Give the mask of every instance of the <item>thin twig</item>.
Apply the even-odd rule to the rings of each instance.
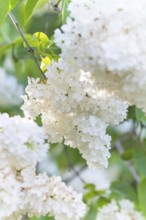
[[[133,166],[130,161],[125,161],[125,163],[127,166],[127,167],[131,173],[136,183],[139,183],[140,182],[140,178],[137,172]],[[124,151],[123,147],[120,141],[116,141],[114,144],[114,145],[117,150],[119,154],[120,155],[121,155],[125,152]]]
[[[64,150],[69,166],[69,168],[74,172],[74,176],[77,176],[83,184],[86,184],[85,180],[81,177],[80,172],[79,170],[79,172],[75,169],[71,159],[68,153],[67,147],[65,145],[63,141]]]
[[[69,183],[77,176],[76,173],[74,172],[71,176],[65,179],[64,180],[65,183]],[[76,172],[78,172],[78,173],[81,177],[81,173],[87,168],[87,165],[82,165],[84,166],[80,167],[81,168],[77,171]],[[85,180],[84,183],[85,185]],[[83,180],[83,179],[82,178],[82,180]]]
[[[29,44],[22,31],[18,23],[18,22],[12,13],[11,11],[9,14],[9,16],[14,25],[16,29],[19,33],[25,43],[29,53],[30,53],[39,71],[44,79],[46,79],[46,77],[42,70],[41,69],[39,64],[38,63],[37,59],[34,54],[34,50]]]
[[[58,7],[61,0],[58,0],[57,3],[54,4],[52,0],[51,3],[51,4],[54,9],[56,12],[60,12],[60,11],[59,7]]]

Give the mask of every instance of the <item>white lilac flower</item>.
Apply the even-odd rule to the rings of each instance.
[[[22,98],[19,96],[23,95],[24,91],[24,89],[22,85],[19,85],[15,77],[11,75],[6,74],[3,68],[0,68],[0,108],[5,108],[7,107],[20,105],[22,102]]]
[[[8,114],[0,114],[0,164],[4,164],[15,167],[15,169],[20,169],[28,165],[35,164],[40,161],[44,159],[47,155],[47,153],[49,146],[46,142],[47,137],[45,133],[43,128],[38,126],[33,120],[22,118],[19,116],[9,117]]]
[[[117,202],[113,200],[112,202],[107,205],[100,208],[98,213],[97,216],[96,220],[124,220],[122,219],[129,220],[145,220],[145,219],[142,214],[142,213],[136,210],[135,209],[134,205],[131,201],[124,199],[118,202]]]
[[[21,207],[23,201],[21,199],[21,187],[20,183],[16,180],[15,175],[15,171],[12,169],[8,167],[0,167],[0,219],[2,220],[6,220],[10,218],[13,214],[15,212],[18,210],[18,207]]]
[[[30,173],[24,170],[21,175],[22,175],[22,180],[21,178],[22,183],[24,202],[24,207],[28,216],[32,217],[35,216],[39,217],[41,216],[50,215],[55,217],[55,220],[78,220],[82,218],[85,213],[85,205],[82,201],[82,195],[72,190],[72,188],[68,187],[62,182],[60,177],[52,176],[54,177],[49,177],[44,173],[38,175],[34,177],[34,174],[31,179],[30,174]]]
[[[82,201],[82,195],[72,190],[72,188],[68,187],[62,182],[60,177],[48,177],[45,173],[36,175],[35,170],[35,166],[28,166],[18,172],[10,167],[0,167],[0,220],[22,220],[23,216],[38,217],[46,215],[50,216],[50,215],[55,217],[55,220],[80,220],[83,216],[85,212],[85,205]]]
[[[53,62],[48,68],[48,70],[46,74],[47,78],[46,84],[39,82],[39,79],[29,79],[28,84],[26,88],[26,92],[28,96],[24,96],[24,101],[27,102],[26,109],[25,108],[25,102],[24,104],[25,114],[27,115],[27,107],[29,110],[28,115],[34,118],[41,112],[45,112],[50,111],[51,107],[61,113],[65,113],[70,114],[71,112],[75,112],[80,113],[84,112],[95,115],[100,118],[106,123],[113,123],[117,124],[122,121],[126,117],[126,113],[127,105],[113,95],[107,93],[105,90],[99,89],[94,80],[89,72],[80,71],[76,72],[66,72],[63,65],[65,61],[60,59],[58,63]]]
[[[58,64],[54,62],[48,68],[46,75],[47,79],[46,83],[41,82],[37,79],[30,79],[26,91],[27,96],[24,96],[24,104],[22,108],[26,116],[34,118],[41,113],[42,123],[48,135],[49,139],[52,143],[65,141],[65,144],[69,145],[72,147],[77,147],[90,166],[95,167],[107,167],[107,160],[109,156],[110,137],[106,133],[106,129],[109,123],[119,124],[126,116],[127,105],[114,96],[110,95],[104,90],[98,89],[91,74],[87,72],[79,71],[74,73],[65,71],[63,60],[59,60]]]
[[[42,119],[44,127],[48,132],[50,131],[49,135],[48,135],[51,142],[62,142],[64,138],[64,140],[65,144],[69,146],[74,148],[78,148],[84,159],[86,159],[87,163],[90,167],[97,168],[107,167],[108,163],[108,159],[110,156],[109,150],[110,148],[110,136],[106,134],[106,124],[99,119],[94,116],[91,115],[87,116],[83,114],[84,115],[78,115],[74,117],[72,116],[68,116],[64,114],[59,114],[55,113],[55,117],[50,116],[46,114],[42,114]]]
[[[146,32],[146,16],[145,12],[146,8],[146,0],[135,1],[129,0],[95,0],[72,0],[68,7],[70,14],[67,20],[66,24],[62,25],[61,30],[56,30],[55,35],[55,42],[61,49],[61,56],[65,61],[65,68],[68,70],[78,71],[78,69],[91,72],[95,79],[98,86],[113,94],[113,93],[117,95],[122,99],[126,101],[131,105],[136,105],[141,108],[146,112],[146,104],[145,100],[146,90],[146,46],[145,42]]]

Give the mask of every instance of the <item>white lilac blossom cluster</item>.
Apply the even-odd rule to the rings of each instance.
[[[111,123],[117,124],[125,118],[127,105],[136,105],[141,108],[146,112],[146,104],[145,100],[146,92],[146,66],[145,62],[146,46],[145,42],[146,30],[146,16],[145,12],[146,4],[146,0],[135,1],[129,0],[108,0],[110,1],[102,0],[74,0],[69,3],[68,9],[70,14],[65,24],[59,29],[55,31],[55,41],[61,50],[60,59],[57,64],[53,62],[46,72],[47,81],[43,84],[37,80],[30,80],[29,84],[26,90],[27,96],[24,97],[24,101],[23,110],[27,116],[34,118],[39,114],[41,114],[43,125],[49,135],[51,142],[61,142],[63,139],[67,145],[78,148],[90,167],[107,167],[107,161],[110,155],[109,150],[110,142],[110,138],[106,133],[107,126]]]
[[[110,143],[110,136],[106,132],[107,124],[113,123],[117,124],[123,120],[126,116],[127,105],[104,90],[99,89],[89,72],[80,71],[76,72],[71,72],[65,71],[64,62],[60,59],[58,63],[54,62],[49,66],[46,75],[47,79],[45,83],[41,82],[37,79],[30,79],[26,91],[27,96],[24,96],[24,104],[22,108],[26,116],[34,118],[41,113],[42,122],[44,127],[48,134],[51,143],[64,141],[66,145],[68,145],[74,148],[78,148],[83,157],[87,160],[88,165],[91,167],[107,167],[108,163]]]
[[[112,0],[108,1],[104,0],[87,0],[83,1],[79,0],[73,0],[69,5],[68,9],[70,13],[66,23],[59,29],[55,33],[55,42],[61,49],[60,59],[57,63],[53,62],[48,68],[46,75],[47,78],[46,83],[42,83],[37,80],[30,80],[26,90],[27,96],[24,97],[24,103],[23,108],[25,115],[34,118],[41,113],[43,125],[49,135],[50,142],[61,142],[64,140],[66,145],[78,148],[90,167],[107,167],[107,161],[110,155],[109,150],[110,142],[110,138],[106,133],[107,126],[111,123],[117,124],[123,120],[126,116],[127,105],[136,105],[146,111],[146,104],[145,100],[146,90],[146,76],[145,72],[146,68],[145,61],[146,46],[145,41],[146,31],[146,17],[145,12],[146,4],[146,0],[142,0],[133,3],[133,0]]]
[[[80,69],[91,73],[99,87],[105,89],[109,93],[115,94],[116,96],[125,101],[130,105],[136,105],[141,108],[146,112],[146,104],[145,100],[146,92],[146,46],[145,42],[146,34],[146,15],[145,11],[146,7],[146,0],[135,1],[129,0],[83,0],[72,0],[68,8],[70,15],[67,19],[67,22],[61,28],[61,30],[56,30],[55,35],[55,42],[61,49],[61,56],[64,60],[66,68],[70,71],[71,70],[77,71]]]
[[[36,216],[38,217],[48,215],[54,216],[56,220],[79,220],[84,214],[85,210],[85,206],[82,200],[81,194],[76,193],[62,182],[60,177],[50,177],[43,173],[36,175],[36,167],[37,163],[47,156],[47,152],[50,146],[46,142],[46,135],[43,128],[38,126],[33,120],[22,118],[18,116],[10,117],[6,114],[1,114],[0,117],[0,220],[22,220],[25,215],[31,217]]]
[[[131,201],[124,199],[117,202],[114,200],[110,203],[107,205],[100,208],[98,213],[97,216],[96,220],[124,220],[122,219],[131,220],[145,220],[145,219],[141,213],[142,212],[136,211],[134,205]]]
[[[21,104],[22,102],[22,98],[20,96],[24,94],[24,89],[22,85],[19,85],[15,77],[11,75],[6,74],[6,73],[3,68],[0,68],[0,108],[6,108],[12,106],[17,106]]]
[[[49,145],[44,141],[48,138],[47,137],[43,129],[44,128],[39,127],[33,120],[25,119],[27,118],[21,118],[20,116],[10,117],[6,114],[0,114],[0,166],[8,166],[13,167],[17,170],[18,170],[30,165],[36,165],[36,163],[42,160],[46,157]]]
[[[18,219],[22,220],[25,215],[29,217],[33,217],[35,216],[39,217],[48,215],[50,216],[54,216],[56,220],[79,220],[84,214],[85,210],[85,206],[82,201],[82,197],[81,194],[75,192],[70,188],[65,185],[66,184],[61,181],[60,177],[54,177],[56,176],[49,177],[44,173],[37,175],[35,173],[35,167],[31,166],[19,170],[19,172],[11,168],[5,167],[7,168],[0,168],[1,173],[0,174],[0,189],[1,193],[0,214],[0,220],[14,220]]]

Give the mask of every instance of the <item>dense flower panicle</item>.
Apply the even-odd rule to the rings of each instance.
[[[61,181],[60,177],[48,177],[45,173],[37,175],[35,173],[35,167],[27,167],[23,169],[19,172],[16,172],[10,168],[6,168],[0,169],[1,173],[0,174],[0,190],[1,194],[0,211],[0,219],[3,220],[10,220],[10,219],[14,220],[18,219],[22,220],[24,215],[27,215],[32,217],[36,216],[38,217],[46,215],[54,216],[56,220],[79,220],[84,215],[85,211],[85,206],[83,202],[82,203],[82,198],[81,194],[75,193],[72,189],[68,187]]]
[[[59,114],[55,113],[55,117],[50,116],[50,118],[47,114],[43,114],[42,117],[43,125],[47,131],[50,131],[49,138],[52,142],[62,142],[64,138],[64,140],[65,144],[70,146],[74,148],[77,147],[82,155],[83,158],[86,159],[87,163],[90,167],[97,168],[107,167],[108,163],[107,161],[110,156],[109,150],[110,148],[110,136],[106,134],[106,124],[99,119],[94,116],[89,115],[91,116],[80,115],[73,117],[67,116],[63,114]]]
[[[98,213],[97,216],[96,220],[124,220],[122,219],[129,220],[145,220],[141,212],[135,210],[134,205],[131,201],[124,199],[118,202],[117,202],[113,200],[112,202],[107,205],[100,208]]]
[[[38,126],[33,120],[22,118],[19,116],[10,117],[6,114],[0,114],[0,164],[3,164],[11,166],[18,170],[26,166],[34,164],[44,159],[47,155],[47,153],[49,146],[47,143],[45,143],[47,137],[45,133],[43,128]]]
[[[40,114],[40,108],[42,112],[46,112],[52,108],[57,110],[58,112],[70,114],[72,112],[76,114],[84,112],[88,114],[94,115],[102,119],[106,123],[113,123],[117,124],[122,121],[126,117],[126,113],[127,105],[114,96],[106,92],[106,90],[99,89],[94,80],[92,76],[89,72],[80,71],[76,72],[66,72],[64,69],[64,60],[59,60],[59,63],[54,62],[48,67],[48,71],[46,72],[47,80],[46,84],[39,82],[39,79],[29,79],[28,84],[26,88],[26,92],[29,96],[24,96],[24,101],[27,102],[27,107],[25,110],[25,114],[33,118]],[[27,108],[29,109],[29,113],[27,114]]]
[[[60,59],[57,63],[53,62],[48,68],[46,75],[48,80],[46,85],[48,90],[48,99],[51,99],[53,107],[57,109],[61,112],[69,113],[72,112],[80,113],[85,112],[88,114],[94,115],[102,119],[106,123],[113,123],[117,124],[122,121],[126,117],[126,113],[127,105],[115,97],[108,93],[104,90],[98,88],[98,83],[97,85],[95,81],[90,72],[86,72],[79,70],[76,72],[72,72],[72,70],[66,71],[65,69],[64,60]]]
[[[32,216],[40,216],[49,215],[54,216],[56,220],[78,220],[84,215],[85,211],[85,206],[83,202],[82,203],[82,198],[81,194],[75,192],[70,188],[65,185],[66,184],[62,182],[60,177],[49,177],[44,173],[43,173],[30,180],[30,176],[28,181],[24,181],[23,186],[24,201],[25,210],[27,210],[27,214],[31,217]]]
[[[0,218],[1,220],[5,220],[9,219],[9,217],[13,215],[14,211],[15,213],[21,205],[22,202],[20,196],[21,193],[20,192],[21,188],[20,183],[16,180],[15,175],[15,171],[9,167],[0,167]]]
[[[22,98],[20,96],[24,94],[24,89],[22,85],[19,85],[15,77],[11,75],[6,74],[3,68],[0,68],[0,108],[4,108],[12,106],[19,105],[22,103]]]
[[[34,118],[38,115],[41,114],[43,125],[49,136],[49,141],[54,142],[61,142],[64,140],[66,144],[72,147],[77,147],[90,166],[95,167],[107,167],[107,160],[110,156],[109,152],[110,138],[106,133],[106,129],[109,123],[113,123],[117,124],[123,120],[126,116],[127,105],[115,97],[109,94],[104,90],[98,89],[90,73],[86,72],[80,71],[74,73],[65,71],[64,68],[64,64],[63,60],[59,60],[58,63],[53,62],[48,68],[46,75],[47,79],[46,84],[42,83],[37,79],[29,79],[29,83],[26,89],[26,96],[24,96],[24,104],[22,108],[26,116]]]
[[[71,16],[67,18],[67,23],[62,26],[60,30],[56,30],[55,35],[55,42],[61,49],[61,56],[65,61],[65,68],[68,70],[78,71],[78,69],[82,69],[85,71],[89,71],[94,77],[99,87],[105,89],[109,92],[117,95],[122,99],[126,101],[131,105],[135,104],[146,112],[145,96],[146,94],[146,66],[145,62],[146,56],[146,46],[145,42],[146,30],[146,16],[145,12],[146,6],[146,0],[142,0],[133,2],[132,0],[108,0],[110,1],[102,0],[72,0],[68,8]]]
[[[45,142],[47,137],[43,128],[38,126],[32,119],[22,118],[19,116],[10,117],[6,114],[0,114],[0,220],[22,220],[25,215],[38,217],[46,215],[54,216],[56,220],[79,220],[85,214],[85,206],[82,200],[81,194],[76,193],[72,189],[67,187],[61,180],[60,177],[48,177],[45,173],[37,175],[35,170],[36,164],[47,156],[47,152],[49,145]]]

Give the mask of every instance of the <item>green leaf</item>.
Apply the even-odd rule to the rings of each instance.
[[[34,47],[38,48],[39,44],[38,40],[35,38],[33,38],[35,37],[30,34],[25,34],[25,38],[26,38],[30,46],[34,48]],[[24,47],[27,47],[25,43],[24,42]]]
[[[16,46],[18,46],[23,43],[22,39],[19,37],[18,39],[9,43],[4,43],[0,48],[0,53],[5,53],[7,50]]]
[[[86,192],[88,193],[84,194],[83,200],[86,202],[90,201],[89,200],[94,198],[95,196],[96,198],[96,191],[89,191],[91,192]]]
[[[138,186],[138,195],[140,206],[141,211],[142,211],[144,216],[146,217],[146,179],[143,179]]]
[[[9,0],[9,11],[11,11],[16,5],[18,1],[19,0]]]
[[[146,117],[143,111],[140,109],[136,107],[135,109],[135,113],[137,122],[145,121],[146,119]]]
[[[131,119],[132,119],[137,122],[139,123],[143,121],[146,121],[146,117],[143,111],[135,106],[130,106],[128,109],[128,117],[126,118]]]
[[[34,12],[45,4],[49,2],[49,0],[27,0],[26,6],[25,7],[24,18],[24,22],[27,23],[32,16]]]
[[[132,120],[136,121],[136,119],[135,108],[137,107],[133,106],[129,106],[128,109],[128,113],[127,117],[128,119],[132,119]]]
[[[40,67],[43,72],[45,72],[47,67],[47,66],[51,64],[51,61],[49,57],[42,57],[41,67],[40,65]]]
[[[98,209],[102,207],[102,206],[109,205],[107,204],[111,201],[107,198],[105,197],[100,197],[98,200]]]
[[[84,187],[86,190],[95,191],[96,189],[94,184],[90,183],[86,184]]]
[[[34,33],[35,40],[36,39],[37,39],[40,46],[40,47],[44,48],[43,47],[45,48],[49,45],[50,41],[47,35],[42,32],[38,32]]]
[[[84,186],[84,187],[86,191],[87,192],[85,192],[83,197],[85,202],[88,202],[89,200],[98,196],[104,195],[105,194],[105,190],[96,190],[96,188],[94,184],[90,183],[89,183]]]
[[[133,160],[134,162],[134,164],[137,169],[140,173],[142,175],[146,177],[146,154],[144,150],[140,149],[136,150],[135,151]]]
[[[127,198],[128,199],[136,202],[137,201],[137,197],[135,192],[132,187],[129,187],[131,186],[127,184],[127,183],[119,181],[116,181],[112,183],[111,188],[111,193],[112,197],[119,199]]]
[[[33,13],[34,12],[36,7],[39,0],[27,0],[26,7],[25,5],[24,19],[25,23],[27,23],[31,17]]]
[[[133,149],[129,149],[125,150],[121,157],[122,157],[122,159],[126,161],[127,160],[131,160],[133,157]]]
[[[69,14],[68,9],[68,5],[70,1],[71,0],[62,0],[62,20],[64,24],[66,22],[66,18],[67,18]]]
[[[35,10],[39,9],[41,7],[47,3],[49,3],[50,0],[39,0],[36,6]]]
[[[0,12],[1,10],[0,19],[0,24],[2,24],[6,17],[9,11],[9,0],[0,0]]]
[[[82,219],[85,220],[95,220],[96,219],[97,211],[97,203],[93,203],[89,208],[89,209],[84,218]]]

